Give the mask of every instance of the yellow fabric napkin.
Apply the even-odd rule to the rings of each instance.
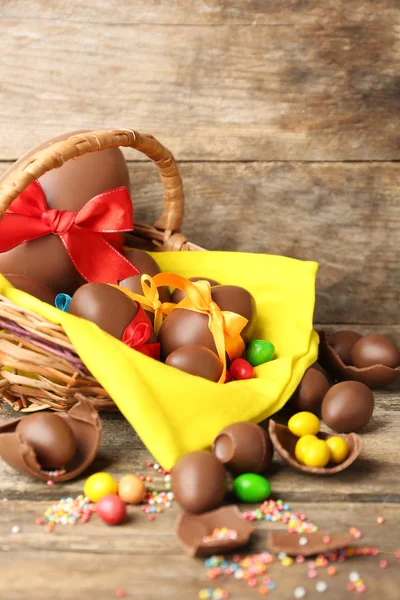
[[[36,312],[53,322],[60,323],[87,367],[108,393],[158,462],[166,469],[170,469],[179,457],[189,452],[209,447],[221,429],[236,421],[260,422],[280,409],[292,395],[306,370],[317,358],[318,338],[312,327],[317,263],[300,261],[283,257],[259,254],[214,252],[170,252],[152,254],[162,271],[170,271],[186,277],[204,276],[215,279],[221,283],[243,286],[253,294],[257,304],[258,316],[254,338],[270,340],[276,347],[276,359],[255,369],[256,377],[251,380],[219,384],[187,374],[156,361],[128,347],[89,322],[56,309],[11,286],[5,278],[0,275],[0,292],[19,305]]]

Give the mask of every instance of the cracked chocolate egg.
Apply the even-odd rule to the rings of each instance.
[[[96,456],[101,441],[101,423],[98,414],[89,401],[85,399],[80,401],[66,413],[44,413],[40,416],[53,417],[63,422],[64,426],[52,419],[43,420],[39,426],[38,415],[31,415],[14,420],[0,426],[0,457],[11,467],[23,475],[34,477],[44,480],[54,479],[58,481],[66,481],[74,478],[84,471],[93,461]],[[46,469],[46,466],[64,468],[57,478]],[[53,466],[53,462],[61,462],[66,459],[66,464]]]
[[[214,442],[212,449],[214,454],[224,465],[229,471],[236,475],[247,473],[264,473],[271,461],[273,456],[273,447],[268,434],[265,430],[256,424],[245,422],[237,422],[227,427],[219,433]]]
[[[272,443],[275,449],[284,461],[291,466],[299,471],[316,475],[332,475],[342,471],[349,467],[359,456],[362,448],[362,442],[360,436],[354,433],[346,435],[341,435],[347,443],[349,451],[347,458],[342,462],[338,464],[329,463],[324,467],[315,467],[307,466],[299,462],[295,455],[295,449],[299,438],[292,433],[287,426],[278,423],[271,419],[269,420],[269,432]],[[321,432],[317,434],[318,439],[326,440],[333,436],[332,435]]]
[[[325,370],[339,381],[346,380],[351,380],[358,381],[365,384],[372,389],[385,387],[400,378],[400,365],[396,368],[392,368],[383,364],[377,364],[360,368],[353,365],[346,365],[336,351],[330,344],[331,334],[321,331],[318,332],[320,340],[318,361]],[[360,343],[357,340],[356,344]]]

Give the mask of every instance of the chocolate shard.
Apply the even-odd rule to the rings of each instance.
[[[385,387],[400,378],[400,367],[393,368],[383,365],[377,365],[361,368],[345,364],[335,350],[329,343],[330,334],[320,330],[318,333],[320,340],[318,361],[325,370],[339,380],[354,380],[365,384],[372,389]]]
[[[97,412],[88,400],[82,400],[66,413],[59,414],[60,418],[65,419],[75,435],[76,441],[76,453],[71,462],[65,466],[66,472],[57,478],[57,482],[70,480],[82,473],[93,461],[97,454],[101,438],[101,422]],[[41,466],[38,462],[35,453],[29,443],[19,434],[15,431],[18,424],[21,420],[20,418],[0,426],[0,457],[10,466],[21,474],[41,479],[46,481],[52,478],[48,473],[42,471]]]
[[[185,513],[181,513],[178,517],[176,525],[176,534],[179,541],[187,553],[193,557],[206,557],[215,554],[230,552],[247,544],[254,529],[252,525],[243,518],[238,506],[234,505],[222,507],[216,510],[198,515],[193,515]],[[212,538],[214,530],[225,528],[236,534],[230,539],[206,539]]]
[[[325,467],[309,467],[298,462],[295,456],[295,447],[299,438],[292,434],[286,426],[276,423],[272,418],[269,422],[269,432],[272,444],[283,460],[291,466],[300,471],[316,475],[331,475],[342,471],[351,465],[357,458],[360,454],[362,446],[361,438],[356,433],[344,434],[340,434],[339,437],[343,437],[347,442],[349,449],[349,453],[346,459],[342,463],[334,465],[329,464]],[[321,432],[316,437],[326,440],[333,435]]]
[[[269,533],[267,542],[268,550],[275,553],[283,552],[290,556],[294,556],[301,555],[305,557],[312,556],[319,554],[344,548],[350,546],[354,541],[352,534],[340,534],[330,535],[327,533],[321,532],[298,534],[275,531]]]

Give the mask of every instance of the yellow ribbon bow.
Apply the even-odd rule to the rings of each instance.
[[[156,287],[167,286],[176,287],[187,294],[178,304],[168,303],[164,303],[165,314],[169,314],[174,308],[182,308],[205,314],[209,316],[208,326],[213,336],[218,355],[223,365],[223,370],[218,383],[224,383],[226,375],[226,351],[231,359],[241,355],[245,348],[243,340],[240,335],[241,332],[248,322],[247,318],[230,311],[222,311],[219,307],[213,300],[211,294],[211,287],[208,281],[203,280],[195,282],[192,282],[181,276],[171,273],[160,273],[154,276],[153,281]]]
[[[133,300],[138,302],[146,309],[154,312],[154,330],[157,336],[163,320],[163,315],[169,313],[174,304],[169,302],[163,303],[159,300],[159,295],[157,287],[154,282],[153,278],[150,275],[144,274],[141,277],[141,284],[143,292],[143,295],[139,295],[122,286],[111,284]]]

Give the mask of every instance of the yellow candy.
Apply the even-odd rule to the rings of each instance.
[[[111,494],[118,494],[118,485],[115,479],[110,474],[102,472],[98,472],[90,476],[86,481],[84,487],[84,495],[88,497],[91,502],[97,503],[105,496]]]
[[[295,448],[295,456],[298,461],[298,462],[303,463],[303,459],[304,453],[309,444],[317,440],[318,439],[315,435],[307,434],[309,435],[302,436],[297,442]]]
[[[347,457],[349,453],[348,445],[345,439],[341,437],[337,436],[331,436],[326,442],[326,443],[330,449],[331,453],[331,460],[336,464],[343,462]]]
[[[320,428],[320,422],[317,416],[309,412],[304,411],[296,414],[291,417],[288,423],[288,428],[295,436],[300,437],[311,434],[314,435],[318,433]]]
[[[309,444],[306,449],[303,455],[303,460],[305,465],[311,467],[325,467],[328,463],[330,459],[330,450],[328,446],[324,440],[317,440]]]

